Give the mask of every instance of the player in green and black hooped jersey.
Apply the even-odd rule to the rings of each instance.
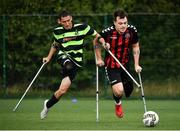
[[[66,30],[64,27],[58,27],[54,29],[54,39],[57,44],[56,48],[60,48],[58,55],[59,55],[59,58],[66,56],[70,58],[76,65],[80,67],[82,66],[83,50],[83,44],[84,38],[88,35],[93,35],[93,36],[97,34],[95,30],[92,29],[89,25],[83,24],[73,24],[71,29]]]
[[[47,57],[43,58],[43,62],[49,62],[56,51],[60,51],[58,53],[58,62],[61,64],[62,68],[62,74],[63,78],[59,87],[59,88],[53,95],[49,100],[45,100],[43,109],[40,115],[41,119],[43,119],[46,117],[49,110],[52,106],[58,102],[61,97],[62,96],[66,93],[76,75],[77,69],[78,68],[82,66],[83,54],[83,42],[85,37],[90,35],[94,36],[94,39],[98,39],[101,44],[106,48],[108,48],[103,38],[101,38],[99,34],[87,24],[75,24],[71,21],[73,21],[72,15],[68,12],[66,11],[62,11],[59,16],[57,21],[60,26],[54,29],[53,35],[54,37],[54,41]],[[101,63],[102,66],[104,64],[103,59],[100,63]]]

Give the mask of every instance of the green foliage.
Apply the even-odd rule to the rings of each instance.
[[[176,13],[180,12],[180,1],[178,0],[155,0],[151,1],[147,0],[115,0],[111,1],[107,0],[60,0],[53,0],[49,1],[45,0],[19,0],[18,2],[14,0],[1,0],[0,10],[0,14],[51,14],[58,13],[63,9],[67,9],[71,11],[72,13],[76,14],[80,14],[101,13],[109,13],[111,14],[114,9],[119,8],[123,8],[127,10],[129,12],[146,12],[150,13],[155,12],[167,13],[172,12]]]
[[[112,13],[117,8],[123,8],[127,10],[129,14],[129,23],[134,25],[137,27],[140,39],[141,51],[141,64],[143,67],[143,73],[146,79],[155,80],[172,78],[177,79],[179,78],[180,70],[179,64],[180,64],[179,54],[180,46],[179,32],[180,10],[179,6],[180,4],[179,0],[155,0],[151,1],[145,0],[115,0],[111,1],[107,0],[72,0],[53,0],[49,1],[45,0],[20,0],[17,2],[13,0],[2,0],[0,7],[0,26],[1,30],[6,23],[8,28],[7,30],[8,34],[6,41],[7,43],[8,71],[8,82],[10,86],[16,83],[29,83],[42,63],[42,58],[46,56],[52,42],[52,31],[55,26],[57,26],[56,19],[57,14],[63,9],[67,9],[73,13],[75,23],[84,22],[88,23],[91,26],[98,31],[100,31],[104,28],[112,24]],[[74,89],[85,88],[94,83],[95,72],[94,55],[92,45],[92,38],[88,38],[85,42],[84,67],[80,72],[74,85]],[[61,79],[60,76],[60,67],[54,59],[50,64],[48,64],[38,79],[40,83],[44,83],[45,87],[52,86],[52,84],[59,85]],[[3,65],[2,58],[2,44],[0,45],[0,64]],[[6,14],[7,22],[2,19],[2,14]],[[0,42],[2,43],[3,29],[0,33]],[[166,13],[172,12],[174,14],[159,14],[157,12]],[[135,15],[132,13],[142,13],[141,15]],[[0,73],[3,74],[1,65]],[[0,80],[2,83],[2,75],[1,75]],[[143,15],[143,13],[149,13],[150,14]],[[104,83],[103,79],[100,83]],[[157,13],[153,15],[152,13]]]
[[[18,17],[12,16],[8,18],[8,68],[9,72],[8,74],[9,78],[8,83],[12,84],[16,82],[29,81],[32,79],[38,69],[37,68],[41,66],[42,57],[46,56],[49,50],[52,40],[52,30],[56,25],[54,16],[35,16],[31,17],[27,16],[20,16]],[[161,79],[174,77],[175,78],[179,78],[179,66],[175,66],[180,63],[179,58],[179,45],[180,41],[178,37],[179,35],[178,29],[179,27],[178,20],[179,22],[179,16],[175,16],[163,15],[165,16],[153,15],[139,16],[129,15],[129,22],[136,26],[138,30],[140,38],[141,50],[142,58],[141,63],[143,67],[143,71],[147,79],[155,79],[160,77]],[[92,82],[95,71],[94,59],[94,55],[92,45],[92,38],[85,39],[85,46],[84,63],[85,69],[82,70],[78,79],[84,81],[84,83],[89,82],[88,85]],[[78,16],[74,19],[78,22],[82,21],[87,22],[91,25],[95,25],[96,30],[101,30],[105,26],[111,25],[112,16],[86,16],[82,17]],[[42,78],[40,77],[43,81],[48,81],[44,77],[51,74],[50,81],[60,81],[59,74],[61,74],[56,72],[61,68],[53,61],[50,66],[47,66],[47,70],[42,74]],[[106,22],[106,17],[109,19]],[[162,72],[165,75],[161,76]],[[96,23],[93,23],[95,19]],[[58,76],[52,75],[54,74]]]
[[[138,31],[143,33],[140,37],[141,38],[142,52],[143,61],[142,59],[142,65],[147,66],[144,71],[147,73],[147,69],[149,73],[145,75],[149,76],[151,78],[158,78],[160,74],[161,76],[162,74],[161,78],[164,79],[173,77],[176,78],[180,75],[178,75],[179,72],[178,67],[174,66],[180,64],[179,57],[179,52],[175,52],[174,50],[176,49],[180,49],[178,45],[180,44],[179,34],[176,29],[180,26],[179,24],[174,24],[179,21],[180,17],[178,16],[166,16],[168,15],[161,16],[153,15],[148,17],[152,18],[150,20],[147,16],[142,19],[145,20],[144,25],[143,27],[143,23],[138,29],[141,29]],[[152,66],[151,68],[147,68],[148,66]]]

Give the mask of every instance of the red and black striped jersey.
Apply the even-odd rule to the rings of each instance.
[[[106,43],[109,43],[110,45],[110,50],[121,63],[125,66],[129,61],[129,55],[130,49],[132,45],[132,44],[136,44],[138,42],[138,38],[137,31],[136,27],[132,26],[133,25],[128,25],[128,27],[124,33],[120,34],[117,31],[114,26],[111,26],[105,29],[100,32],[100,35],[105,39]],[[105,63],[106,67],[111,68],[120,68],[120,65],[115,61],[111,55],[106,52],[105,57]]]

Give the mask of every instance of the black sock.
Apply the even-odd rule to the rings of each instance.
[[[51,100],[50,98],[46,105],[48,109],[49,108],[50,108],[60,100],[58,99],[53,95],[51,98]]]
[[[118,97],[113,94],[113,97],[116,103],[119,103],[121,98],[123,97]]]

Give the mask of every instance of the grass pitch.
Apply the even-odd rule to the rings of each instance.
[[[158,125],[154,127],[145,127],[142,122],[142,118],[144,111],[143,102],[141,99],[137,100],[129,100],[125,99],[121,102],[123,102],[123,109],[125,113],[124,118],[120,119],[115,116],[114,109],[114,104],[113,100],[99,100],[99,122],[96,122],[96,103],[95,99],[81,98],[74,102],[70,99],[61,99],[50,111],[47,118],[43,120],[40,119],[40,112],[41,112],[44,99],[24,99],[15,113],[12,111],[14,107],[17,103],[19,99],[0,99],[0,130],[180,130],[179,120],[180,121],[180,100],[146,100],[148,110],[152,110],[158,113],[159,117],[160,117],[160,121]]]

